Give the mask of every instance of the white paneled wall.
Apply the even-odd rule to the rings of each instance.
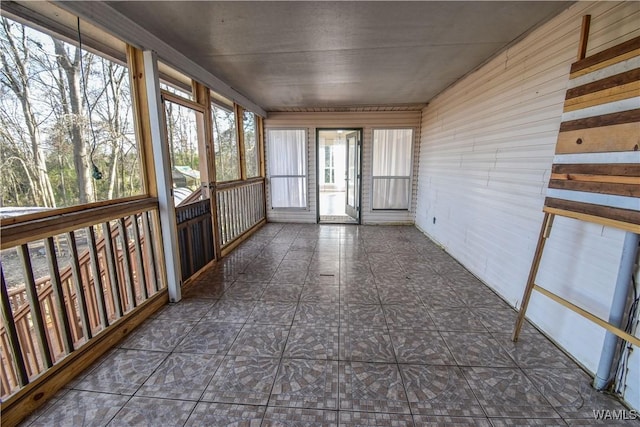
[[[267,209],[267,216],[269,221],[278,222],[304,222],[315,223],[317,218],[316,181],[316,129],[334,128],[339,129],[363,128],[361,219],[363,224],[413,224],[416,207],[418,156],[421,111],[386,111],[372,112],[308,112],[286,113],[270,113],[265,122],[265,128],[267,132],[271,128],[279,129],[288,128],[308,129],[308,174],[308,208],[300,210],[284,209]],[[372,140],[373,128],[414,128],[414,148],[412,204],[410,211],[392,210],[371,210]]]
[[[570,64],[576,61],[582,16],[592,14],[587,56],[640,35],[640,2],[579,2],[534,31],[444,92],[423,109],[422,121],[416,225],[514,306],[519,306],[543,216],[542,209],[560,123]],[[607,318],[622,247],[623,233],[619,230],[557,217],[550,237],[537,280],[541,285],[602,317]],[[604,335],[603,330],[539,294],[534,292],[527,314],[529,318],[592,372],[596,371]],[[635,350],[632,357],[625,399],[635,408],[640,408],[640,351]]]

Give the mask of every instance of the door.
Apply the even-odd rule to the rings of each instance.
[[[346,164],[345,168],[346,172],[345,176],[346,198],[346,214],[354,219],[359,223],[360,221],[360,141],[359,132],[355,131],[346,135]]]

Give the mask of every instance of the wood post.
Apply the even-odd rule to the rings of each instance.
[[[582,23],[579,48],[577,58],[579,60],[585,59],[586,55],[589,34],[590,26],[591,15],[583,15]]]
[[[518,338],[524,320],[530,297],[535,285],[535,281],[538,271],[546,241],[550,234],[555,215],[544,212],[545,214],[542,224],[532,264],[524,293],[512,337],[512,341],[516,342]]]

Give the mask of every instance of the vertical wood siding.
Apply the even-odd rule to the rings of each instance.
[[[514,306],[519,306],[531,263],[543,215],[542,208],[550,175],[568,81],[570,64],[576,60],[582,15],[592,14],[587,56],[640,35],[640,2],[579,2],[531,33],[444,92],[423,109],[422,120],[416,225]],[[541,285],[606,319],[613,293],[622,246],[623,231],[556,216],[551,238],[547,244],[538,279]],[[590,371],[596,371],[605,331],[535,292],[526,315]],[[640,407],[640,352],[635,350],[632,355],[625,399],[636,408]]]
[[[331,128],[363,128],[362,181],[361,215],[363,224],[414,224],[415,212],[417,200],[417,189],[420,131],[421,111],[385,111],[383,112],[328,112],[270,113],[265,122],[265,129],[298,128],[308,129],[308,208],[303,210],[283,209],[270,209],[270,199],[268,198],[268,209],[267,216],[269,221],[280,222],[304,222],[315,223],[317,206],[316,195],[316,129]],[[414,149],[412,203],[409,211],[371,210],[372,138],[373,130],[377,128],[414,128]]]

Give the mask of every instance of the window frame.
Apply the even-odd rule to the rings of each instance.
[[[269,182],[268,203],[271,210],[282,211],[304,211],[309,209],[309,129],[304,127],[296,127],[294,128],[282,127],[270,128],[265,129],[265,141],[264,141],[266,157],[265,165],[266,175],[265,179]],[[275,175],[271,174],[271,167],[269,163],[271,146],[269,143],[269,134],[273,131],[302,131],[304,134],[304,159],[305,175]],[[305,195],[305,202],[304,206],[273,207],[273,195],[271,181],[272,178],[300,178],[304,179]]]
[[[371,139],[371,177],[370,204],[370,211],[403,211],[412,212],[412,201],[414,174],[415,151],[416,143],[415,139],[416,135],[416,127],[397,126],[399,127],[378,127],[372,128]],[[373,167],[375,159],[375,131],[386,131],[388,130],[411,130],[411,135],[410,156],[409,171],[409,175],[377,175],[379,176],[374,175]],[[386,207],[380,208],[374,208],[374,182],[377,180],[391,180],[394,179],[399,179],[408,180],[409,184],[407,198],[407,208],[390,208]]]

